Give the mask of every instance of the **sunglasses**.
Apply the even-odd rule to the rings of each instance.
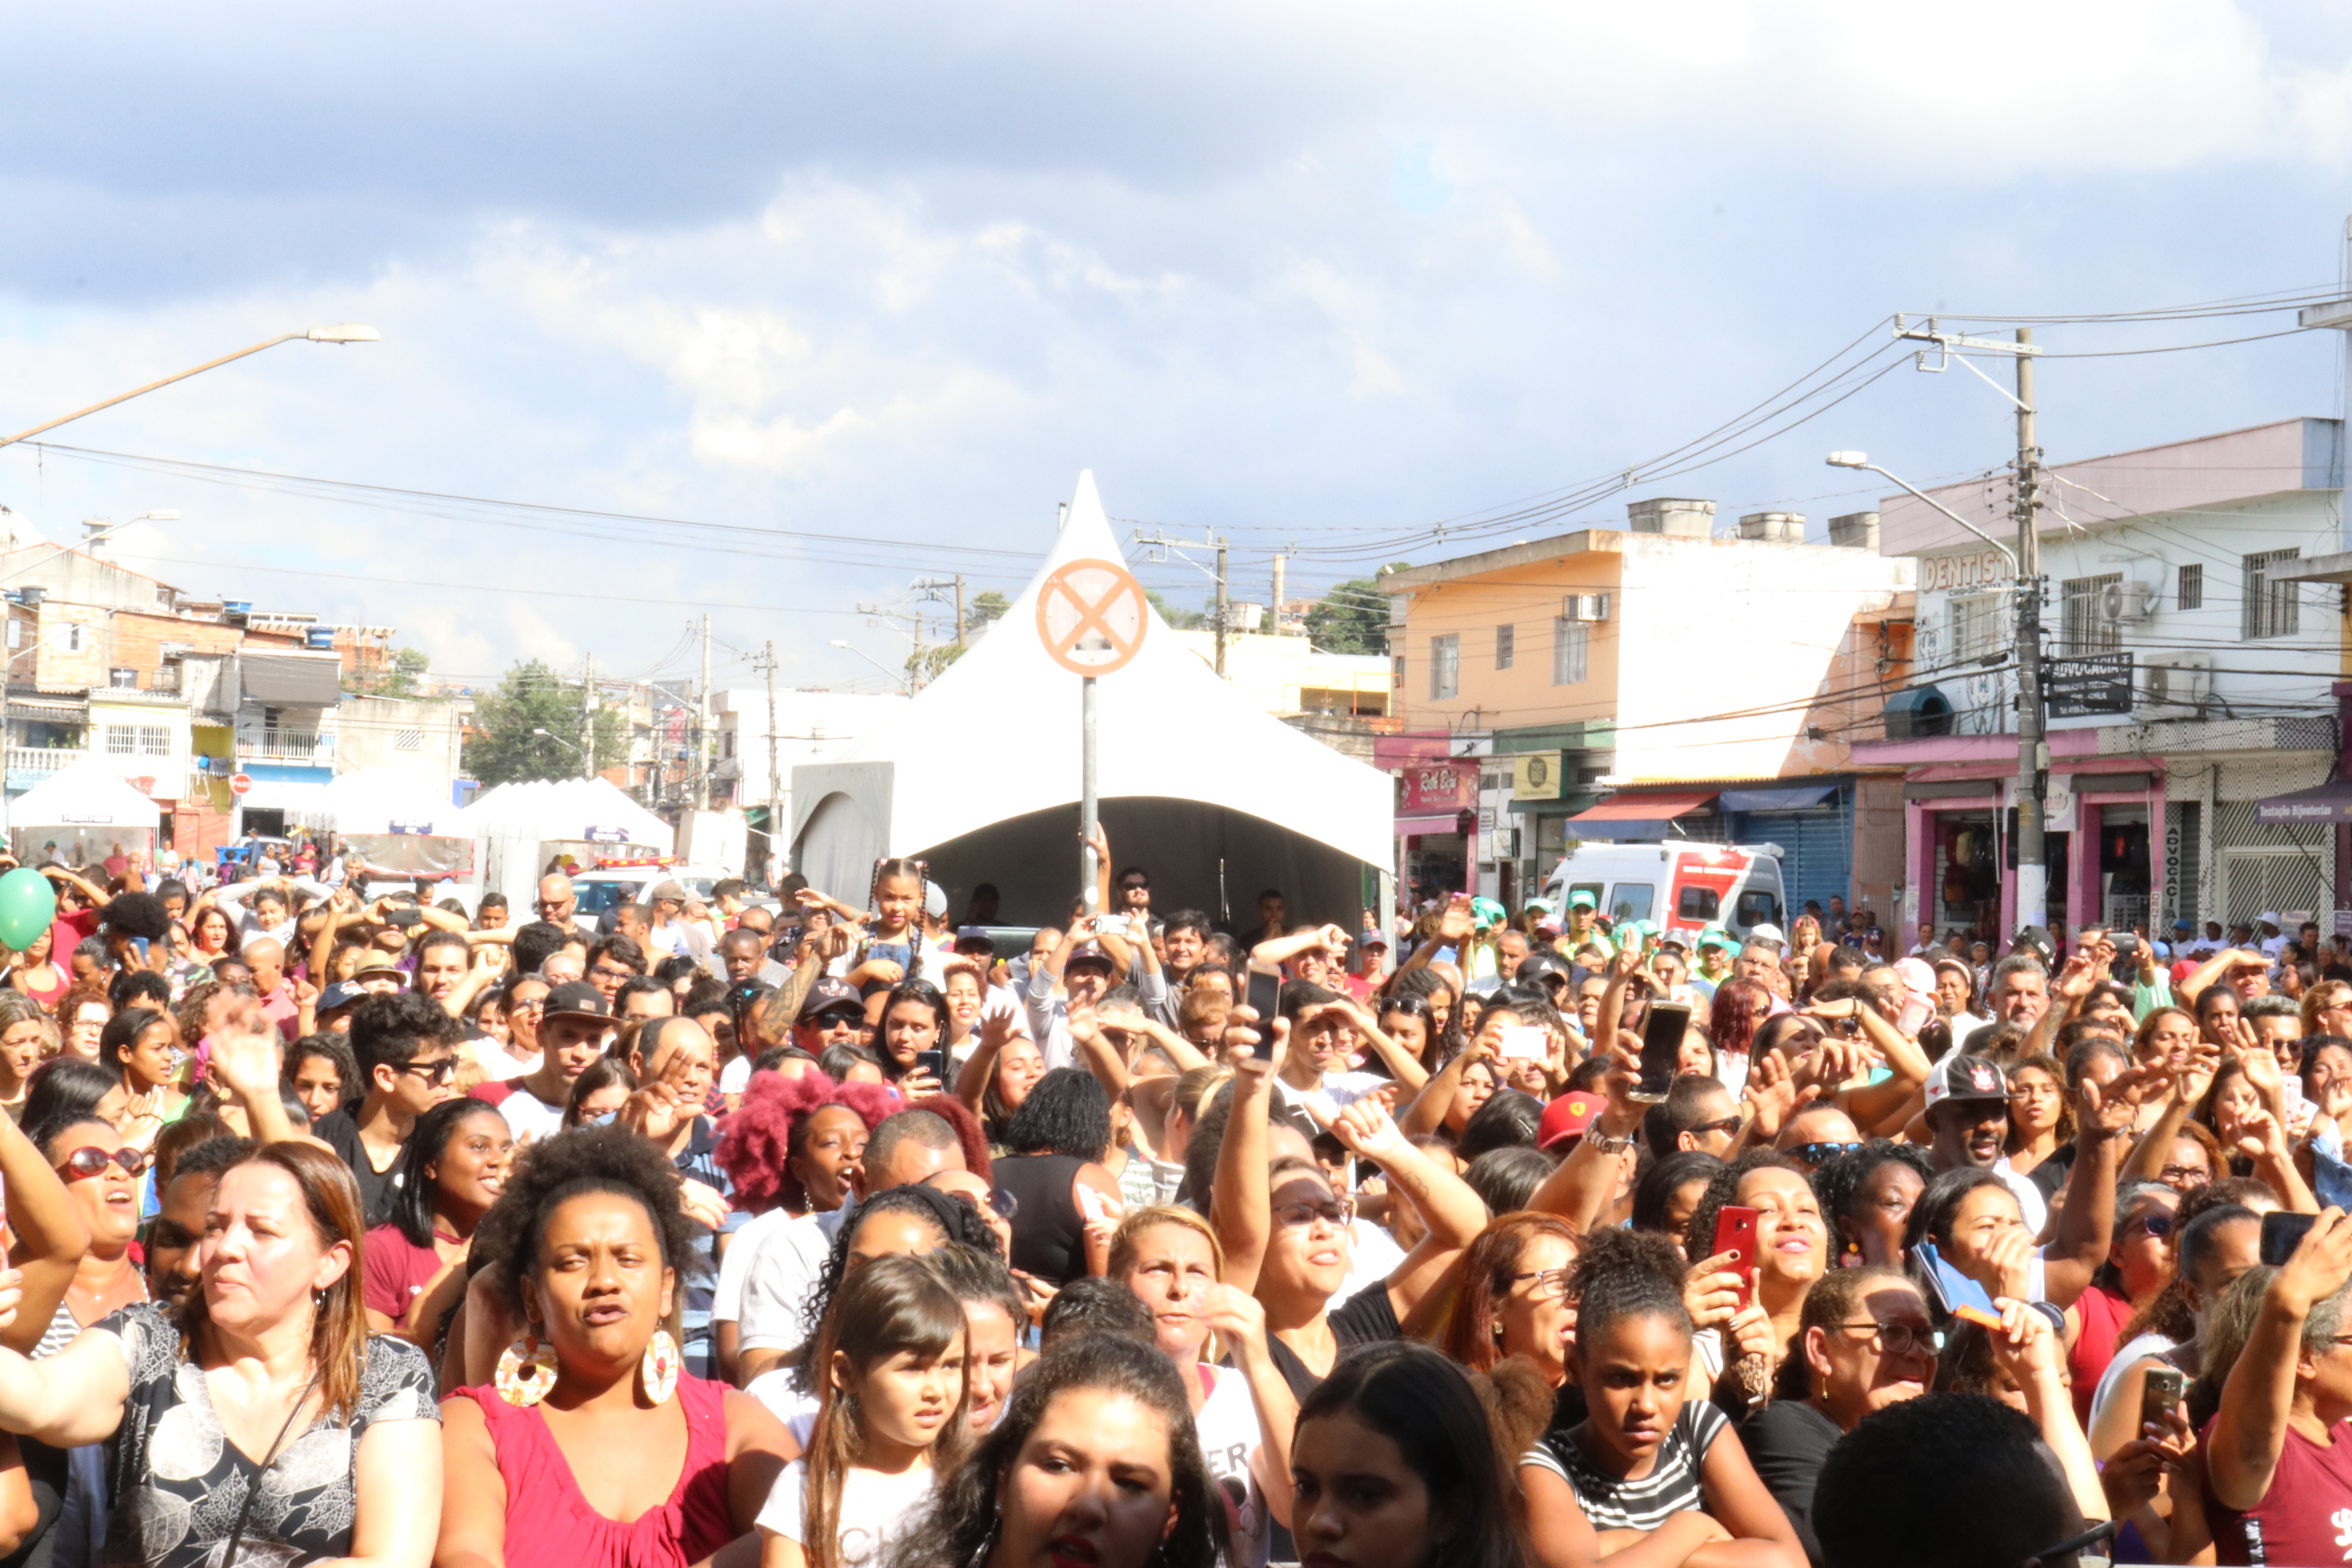
[[[1818,1167],[1832,1160],[1863,1149],[1865,1145],[1860,1142],[1816,1142],[1792,1146],[1786,1152],[1801,1163]]]
[[[1273,1205],[1272,1215],[1277,1229],[1306,1228],[1319,1220],[1336,1229],[1344,1228],[1352,1223],[1357,1211],[1353,1199],[1342,1198],[1320,1203],[1291,1203]]]
[[[417,1074],[425,1079],[428,1086],[436,1087],[447,1083],[454,1076],[459,1066],[457,1058],[453,1056],[428,1062],[412,1062],[402,1070]]]
[[[2164,1239],[2173,1236],[2176,1226],[2176,1217],[2168,1214],[2155,1213],[2142,1215],[2135,1222],[2148,1237],[2158,1239]]]
[[[1017,1196],[1005,1189],[991,1187],[986,1195],[986,1209],[1008,1224],[1014,1220],[1020,1211]],[[968,1192],[957,1191],[946,1194],[976,1213],[981,1211],[981,1202]]]
[[[118,1165],[125,1174],[134,1179],[142,1175],[152,1163],[152,1156],[145,1152],[131,1148],[109,1151],[85,1145],[72,1151],[57,1169],[68,1180],[89,1179],[105,1173],[110,1164]]]

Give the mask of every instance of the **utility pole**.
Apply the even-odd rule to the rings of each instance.
[[[1163,530],[1157,530],[1148,538],[1139,529],[1131,534],[1134,541],[1152,548],[1154,560],[1163,560],[1171,553],[1212,577],[1215,589],[1214,644],[1216,673],[1222,678],[1226,674],[1226,657],[1229,620],[1228,545],[1223,536],[1211,536],[1201,541],[1168,540]],[[1181,552],[1186,549],[1214,550],[1216,562],[1213,572]],[[1278,557],[1276,568],[1277,591],[1282,569]]]
[[[761,667],[765,676],[768,714],[767,737],[767,768],[769,779],[768,837],[772,868],[781,868],[783,850],[779,847],[783,840],[782,798],[782,795],[777,749],[778,731],[774,679],[777,667],[771,638],[765,644]],[[776,873],[772,870],[771,886]]]
[[[710,616],[707,611],[700,617],[701,667],[693,733],[692,790],[689,808],[698,811],[707,808],[709,802],[709,763],[707,742],[710,709]]]
[[[957,646],[962,647],[967,646],[967,633],[964,587],[965,584],[964,575],[960,573],[955,575],[955,636]]]
[[[1286,556],[1278,552],[1272,557],[1272,623],[1269,629],[1274,635],[1281,635],[1283,629],[1282,612],[1286,589]]]
[[[583,734],[581,750],[584,779],[593,780],[596,775],[593,759],[594,730],[594,694],[595,690],[593,652],[585,656],[583,694],[582,722]]]
[[[2040,598],[2036,505],[2040,452],[2036,443],[2032,330],[2019,327],[2014,334],[2021,350],[2016,356],[2017,449],[2015,491],[2018,568],[2017,636],[2019,766],[2017,794],[2018,926],[2046,924],[2048,895],[2044,805],[2048,766],[2045,698],[2042,681]]]

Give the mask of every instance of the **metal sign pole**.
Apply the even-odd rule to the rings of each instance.
[[[1097,761],[1097,678],[1089,675],[1082,679],[1082,734],[1081,865],[1083,906],[1087,915],[1099,915],[1099,887],[1095,844],[1098,809]]]

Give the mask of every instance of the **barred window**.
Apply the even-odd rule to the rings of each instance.
[[[1587,679],[1590,626],[1584,622],[1560,617],[1554,620],[1555,642],[1551,684],[1558,686],[1580,684]]]
[[[2061,649],[2063,656],[2081,656],[2117,650],[2121,646],[2121,628],[2119,623],[2104,619],[2101,613],[2104,589],[2122,582],[2121,573],[2063,580],[2061,584]]]
[[[2242,636],[2246,640],[2292,635],[2299,629],[2299,583],[2276,580],[2277,569],[2299,561],[2299,548],[2249,554],[2243,557]]]
[[[169,755],[171,731],[166,726],[110,724],[104,727],[105,752],[111,755],[158,757]]]
[[[1515,626],[1511,625],[1502,625],[1497,627],[1496,635],[1496,668],[1499,670],[1510,669],[1513,666],[1515,654]]]
[[[1431,638],[1430,699],[1433,700],[1452,700],[1458,694],[1459,634],[1444,634]]]
[[[2178,570],[2178,608],[2184,611],[2200,608],[2202,604],[2203,565],[2200,564],[2182,564]]]

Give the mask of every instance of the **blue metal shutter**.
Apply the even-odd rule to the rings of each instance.
[[[1833,800],[1819,808],[1790,812],[1759,812],[1746,814],[1738,841],[1744,844],[1776,843],[1783,849],[1782,874],[1791,920],[1810,900],[1827,907],[1831,896],[1849,897],[1852,860],[1852,835],[1843,803]]]

